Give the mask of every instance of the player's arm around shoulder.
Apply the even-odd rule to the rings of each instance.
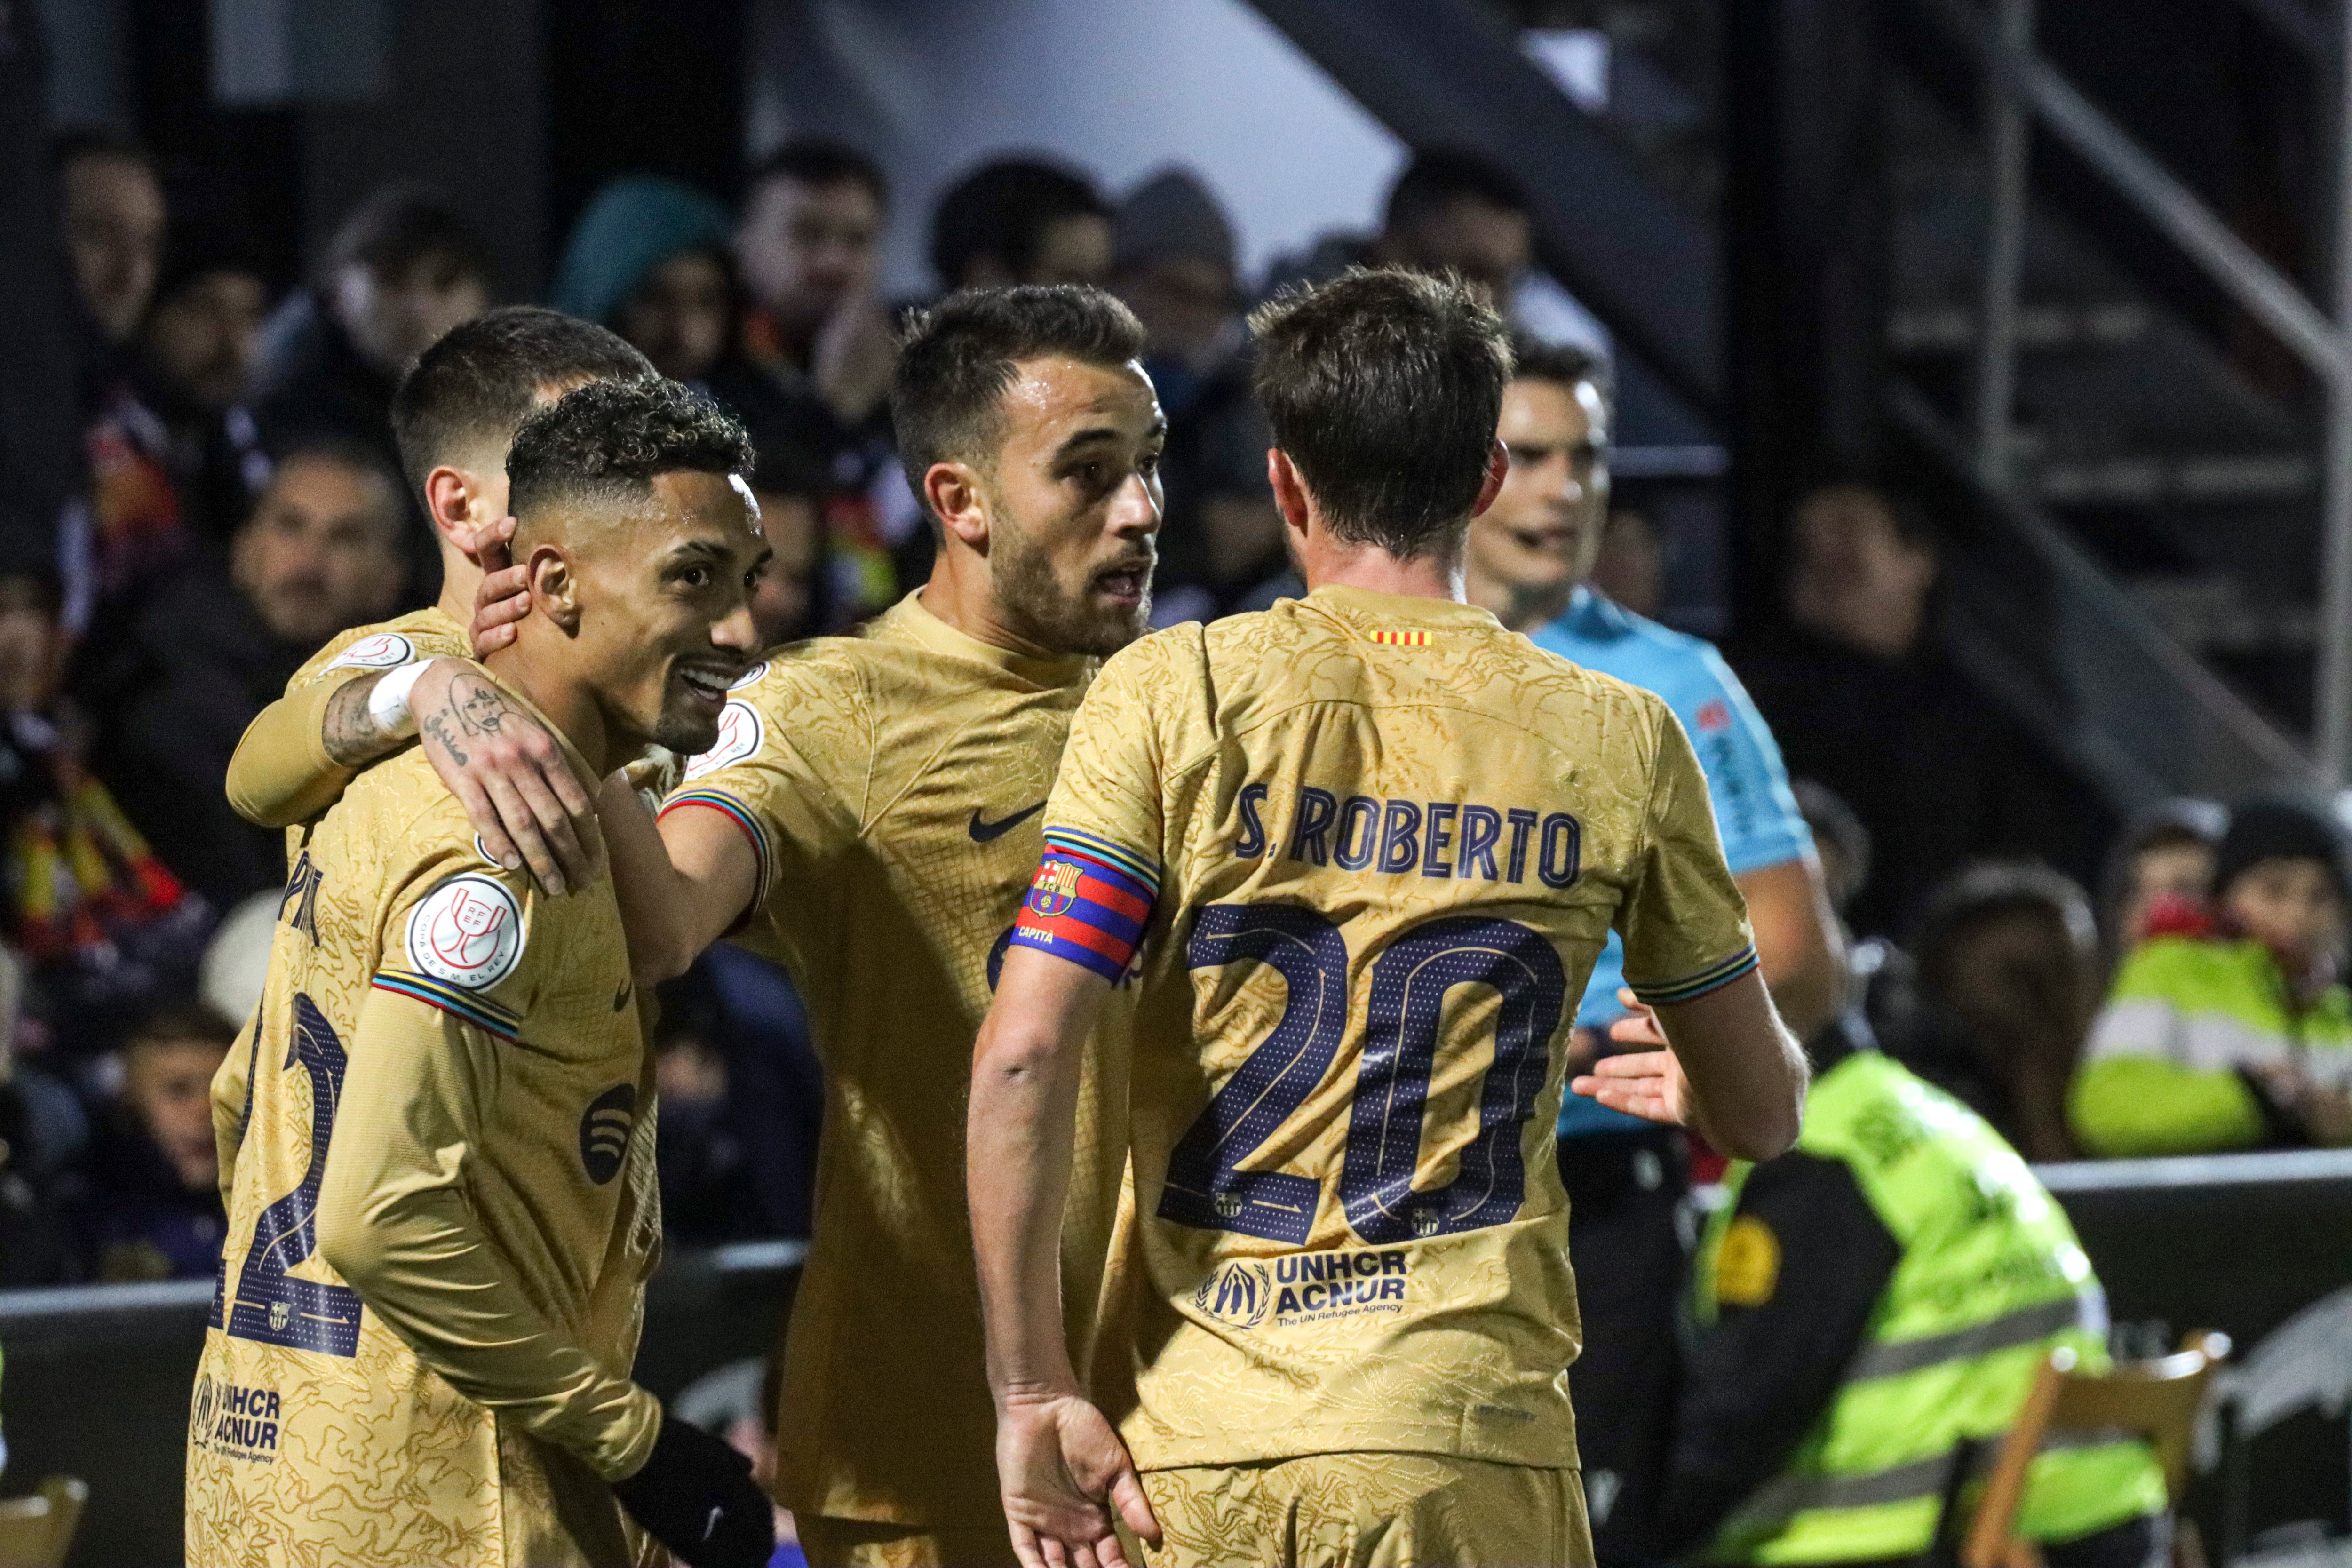
[[[371,698],[388,676],[456,648],[420,646],[417,639],[388,628],[362,627],[339,635],[294,674],[281,696],[263,709],[247,728],[231,761],[225,785],[232,807],[255,825],[273,828],[289,826],[331,805],[360,770],[400,748],[412,735],[393,735],[371,710]]]

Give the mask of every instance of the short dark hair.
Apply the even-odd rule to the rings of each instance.
[[[515,306],[497,309],[452,330],[425,352],[401,382],[391,409],[392,426],[407,481],[422,501],[425,479],[436,467],[467,443],[508,438],[530,413],[541,390],[585,381],[649,379],[657,374],[643,353],[610,330],[542,307]]]
[[[559,500],[631,500],[642,497],[658,474],[679,471],[751,475],[756,463],[752,445],[741,425],[709,398],[672,379],[592,381],[526,417],[517,432],[508,458],[511,510],[517,517]]]
[[[323,258],[327,276],[354,265],[383,278],[404,278],[428,258],[446,258],[457,263],[461,271],[487,281],[489,276],[488,256],[479,234],[440,196],[421,184],[403,182],[378,187],[346,216],[331,237]]]
[[[1526,213],[1530,205],[1524,186],[1508,171],[1485,155],[1465,150],[1441,148],[1423,151],[1414,156],[1389,190],[1383,216],[1383,226],[1391,231],[1415,226],[1457,199],[1473,198],[1513,213]]]
[[[1397,269],[1352,269],[1318,288],[1286,290],[1250,317],[1257,350],[1254,384],[1278,447],[1293,461],[1338,537],[1383,549],[1400,559],[1454,552],[1485,479],[1512,360],[1502,320],[1458,281]]]
[[[1001,437],[999,402],[1024,361],[1063,356],[1093,365],[1118,366],[1141,356],[1147,333],[1131,310],[1110,294],[1087,286],[1064,284],[961,290],[910,316],[891,383],[890,407],[902,464],[916,495],[923,497],[923,476],[936,462],[953,460],[982,461]]]
[[[743,185],[747,195],[775,178],[790,178],[813,187],[854,183],[863,185],[880,205],[887,205],[888,183],[880,164],[866,153],[844,142],[824,137],[803,137],[788,141],[751,165]]]
[[[61,174],[68,165],[84,158],[103,157],[134,163],[160,180],[160,166],[152,152],[142,141],[124,132],[96,124],[79,124],[61,128],[50,136],[47,145],[47,164],[54,174]]]
[[[964,177],[945,194],[934,214],[929,257],[938,277],[950,289],[963,286],[973,262],[982,257],[994,257],[1017,276],[1035,262],[1046,228],[1058,220],[1090,216],[1110,219],[1112,210],[1089,180],[1070,170],[1034,159],[1013,158],[989,162]]]
[[[402,480],[379,446],[333,428],[314,426],[298,429],[268,450],[273,478],[292,465],[308,460],[326,461],[360,473],[381,484],[385,493],[384,519],[390,530],[389,543],[398,549],[408,527],[408,511],[403,500]],[[258,512],[257,505],[247,508],[238,525],[238,531],[250,525]]]
[[[2016,859],[1990,859],[1972,862],[1934,889],[1919,917],[1912,945],[1923,979],[1934,989],[1943,989],[1958,942],[1995,919],[2019,915],[2041,917],[2066,933],[2074,950],[2086,953],[2095,950],[2096,928],[2087,894],[2073,879],[2039,861]]]
[[[142,1015],[125,1037],[127,1048],[148,1043],[193,1041],[226,1048],[234,1044],[239,1026],[211,1005],[200,1001],[176,1001],[162,1005]]]
[[[1571,389],[1579,384],[1591,383],[1606,395],[1608,388],[1604,365],[1597,354],[1575,343],[1542,340],[1523,332],[1512,334],[1513,379],[1543,381]]]

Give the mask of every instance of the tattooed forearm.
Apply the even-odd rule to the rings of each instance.
[[[369,697],[383,676],[380,671],[345,681],[329,700],[322,726],[322,742],[328,756],[339,765],[354,768],[364,767],[401,747],[404,738],[386,732],[369,710]]]

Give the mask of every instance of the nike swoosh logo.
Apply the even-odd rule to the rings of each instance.
[[[1046,802],[1041,801],[1032,806],[993,823],[984,822],[978,808],[973,809],[968,827],[969,835],[973,842],[982,845],[992,842],[1043,809]]]
[[[613,1011],[616,1014],[625,1007],[633,993],[633,984],[631,981],[625,980],[615,994],[613,1002]]]
[[[702,1539],[707,1544],[712,1538],[723,1518],[723,1507],[714,1505],[710,1510],[703,1532]]]

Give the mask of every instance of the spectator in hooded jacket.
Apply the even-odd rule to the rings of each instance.
[[[2325,808],[2278,797],[2238,805],[2215,858],[2210,917],[2185,906],[2177,923],[2157,928],[2125,958],[2091,1034],[2088,1062],[2074,1082],[2068,1105],[2074,1131],[2086,1151],[2107,1157],[2200,1153],[2242,1149],[2352,1143],[2352,1001],[2340,977],[2352,893],[2343,833]]]

